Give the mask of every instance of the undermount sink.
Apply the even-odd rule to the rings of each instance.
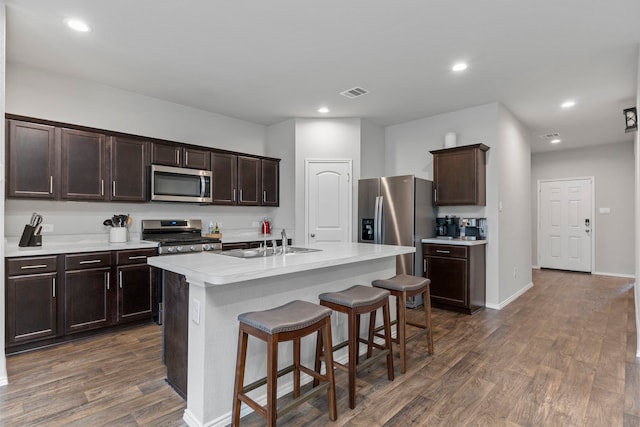
[[[252,258],[265,257],[278,256],[282,255],[281,249],[280,247],[275,250],[275,254],[273,248],[267,248],[266,252],[262,249],[258,248],[254,249],[238,249],[226,251],[221,252],[222,255],[230,256],[240,258]],[[304,253],[321,251],[321,249],[315,249],[299,247],[287,247],[286,250],[285,255],[300,253]]]

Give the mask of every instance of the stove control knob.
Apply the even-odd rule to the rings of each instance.
[[[167,250],[168,253],[170,253],[174,252],[174,248],[172,247],[168,247]]]
[[[179,246],[176,248],[177,252],[183,252],[183,249],[185,249],[181,246]]]
[[[210,248],[209,244],[206,244],[202,245],[202,247],[203,251],[207,251],[211,249]]]
[[[196,247],[197,246],[193,245],[189,247],[190,251],[196,251]]]

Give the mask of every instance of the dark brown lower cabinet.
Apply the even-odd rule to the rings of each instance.
[[[163,360],[167,369],[167,381],[185,400],[187,396],[188,338],[188,323],[189,319],[188,312],[189,293],[188,284],[184,276],[167,271],[162,271],[163,281],[164,316],[163,325],[164,329],[163,338]]]
[[[485,245],[462,246],[458,245],[434,244],[423,244],[424,268],[424,276],[431,280],[430,290],[432,306],[472,314],[485,306],[486,288]]]
[[[157,276],[155,268],[146,264],[147,257],[156,255],[156,249],[121,250],[116,253],[117,295],[117,311],[114,318],[116,323],[129,322],[153,317],[157,310]]]
[[[68,334],[108,326],[111,322],[110,316],[111,312],[110,293],[110,268],[100,268],[65,272],[65,305],[64,309],[65,333]]]

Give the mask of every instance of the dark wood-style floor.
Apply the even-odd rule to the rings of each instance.
[[[383,365],[376,365],[359,375],[357,405],[353,411],[348,408],[345,373],[337,370],[338,422],[328,422],[325,399],[317,398],[279,420],[279,425],[302,426],[438,426],[640,426],[640,361],[635,357],[636,345],[633,290],[633,280],[544,270],[534,272],[534,288],[500,311],[486,309],[473,317],[434,309],[435,356],[424,356],[424,341],[411,342],[407,373],[401,376],[396,365],[396,381],[388,382]],[[182,426],[184,403],[163,380],[165,373],[161,360],[161,330],[157,325],[143,327],[7,358],[10,385],[0,389],[0,426],[76,425],[81,426]],[[264,425],[261,418],[252,413],[241,421],[246,426]],[[230,389],[211,399],[232,399]]]

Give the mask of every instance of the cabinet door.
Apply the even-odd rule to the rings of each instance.
[[[106,326],[111,323],[110,314],[110,288],[110,268],[66,271],[64,287],[65,309],[64,316],[65,322],[65,333],[73,333]]]
[[[167,370],[167,380],[183,398],[187,397],[188,342],[189,317],[189,286],[184,276],[168,271],[163,271],[164,320],[163,325],[164,330],[163,337],[163,360]]]
[[[181,147],[178,145],[159,143],[152,143],[152,154],[151,163],[156,164],[169,166],[180,167],[181,165]]]
[[[90,200],[99,201],[108,200],[108,191],[105,191],[105,182],[108,178],[106,171],[107,164],[106,159],[106,135],[70,129],[62,129],[61,147],[62,151],[62,168],[61,172],[62,186],[61,198],[68,200]]]
[[[213,204],[224,205],[236,205],[237,177],[237,156],[230,154],[213,152],[211,156],[212,158],[211,162],[212,166],[213,181],[212,190]]]
[[[260,172],[261,166],[260,168],[261,163],[260,159],[250,157],[238,156],[238,205],[255,206],[259,205],[262,197],[261,196],[260,180],[261,176]]]
[[[467,274],[467,259],[427,256],[425,259],[425,276],[431,280],[430,291],[433,302],[440,302],[444,304],[453,305],[464,307],[468,307]]]
[[[8,197],[17,197],[54,199],[57,194],[55,186],[56,182],[55,127],[12,120],[7,120],[7,127],[8,140],[7,186]]]
[[[183,166],[187,168],[199,169],[200,170],[211,170],[211,155],[209,151],[203,150],[198,150],[190,148],[183,148]]]
[[[261,177],[262,199],[262,206],[279,206],[279,162],[274,160],[264,159],[261,162]]]
[[[13,277],[8,278],[6,282],[7,286],[6,316],[7,328],[7,344],[14,344],[39,340],[39,339],[55,337],[57,332],[56,321],[56,273],[48,273]]]
[[[434,193],[433,204],[437,206],[466,205],[486,205],[486,171],[485,160],[488,147],[479,144],[472,146],[464,146],[453,149],[437,150],[433,152],[434,184]]]
[[[148,142],[121,137],[111,137],[111,160],[110,164],[111,178],[111,201],[146,202],[147,200],[148,164]]]
[[[118,278],[118,298],[117,321],[119,323],[149,318],[153,318],[155,305],[154,300],[156,286],[155,273],[155,268],[145,264],[136,265],[122,266],[117,268]]]

